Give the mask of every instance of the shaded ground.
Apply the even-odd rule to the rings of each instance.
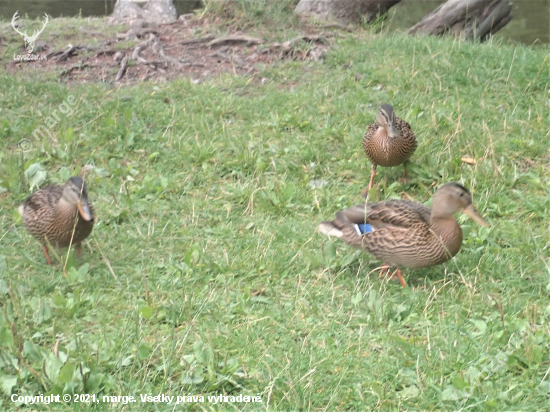
[[[266,65],[282,59],[319,60],[329,46],[330,33],[321,35],[317,30],[307,29],[307,33],[280,43],[267,41],[263,38],[248,36],[237,30],[230,30],[224,34],[216,33],[208,20],[185,14],[176,23],[153,26],[134,24],[129,28],[121,25],[104,30],[95,26],[74,27],[65,25],[60,27],[62,33],[44,36],[44,41],[37,41],[35,54],[46,55],[47,60],[15,62],[13,54],[25,54],[24,43],[17,34],[4,27],[2,31],[3,40],[9,39],[13,47],[4,54],[3,65],[5,69],[14,74],[28,73],[37,69],[58,73],[63,80],[84,82],[88,81],[113,82],[128,84],[152,79],[161,81],[181,77],[189,77],[196,81],[224,72],[242,75],[253,75],[257,70],[258,65]]]

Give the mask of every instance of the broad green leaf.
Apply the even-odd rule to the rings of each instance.
[[[108,177],[112,174],[110,172],[103,168],[94,168],[95,173],[100,177],[105,178],[103,177]]]
[[[184,260],[190,267],[193,267],[199,262],[200,258],[200,252],[197,247],[193,245],[190,249],[188,249],[185,255]]]
[[[133,119],[134,115],[133,109],[130,107],[128,107],[124,109],[123,114],[126,121],[126,122],[130,122]]]
[[[76,365],[72,362],[67,362],[61,369],[59,372],[58,379],[57,377],[57,382],[64,384],[71,381],[75,370],[76,369]]]
[[[8,326],[0,326],[0,346],[10,347],[13,343],[13,338],[12,333]]]
[[[68,127],[70,128],[67,128],[64,134],[64,138],[65,142],[69,143],[73,141],[74,139],[74,128],[72,127]]]
[[[543,350],[541,346],[535,346],[532,351],[531,356],[532,362],[536,364],[540,364],[542,362],[543,354]]]
[[[462,390],[466,387],[469,386],[469,383],[465,381],[462,377],[458,376],[451,379],[451,381],[452,385],[456,388]]]
[[[329,242],[325,244],[323,249],[326,260],[329,263],[333,262],[336,258],[336,251],[333,242]]]
[[[195,360],[196,359],[195,355],[191,354],[187,354],[189,355],[183,355],[182,358],[182,362],[179,363],[183,366],[186,366],[192,364]]]
[[[361,292],[357,292],[356,294],[352,296],[351,301],[351,302],[353,305],[357,305],[362,300],[363,296]]]
[[[60,308],[65,308],[66,306],[67,300],[66,298],[60,291],[56,290],[52,297],[52,298],[54,305]]]
[[[399,392],[399,396],[406,399],[413,398],[417,397],[420,393],[420,391],[417,386],[409,386]]]
[[[470,319],[469,321],[475,326],[478,331],[476,331],[472,334],[476,336],[479,335],[480,335],[485,333],[487,326],[486,322],[482,320]]]
[[[131,355],[125,358],[121,361],[120,366],[123,367],[130,366],[132,363],[134,356],[135,355]]]
[[[550,382],[546,381],[544,381],[539,384],[538,389],[541,393],[548,394],[550,393]]]
[[[320,263],[319,259],[307,250],[303,249],[301,252],[302,257],[305,262],[309,265],[313,267],[316,267],[320,265]]]
[[[49,300],[41,299],[37,310],[34,314],[34,320],[36,324],[40,324],[45,321],[49,320],[51,317],[51,312],[50,305],[48,301]]]
[[[33,343],[34,342],[26,341],[23,345],[24,353],[25,355],[35,361],[42,361],[45,356],[45,351],[41,348]]]
[[[23,220],[19,210],[19,207],[13,209],[12,216],[13,220],[17,225],[22,224]]]
[[[57,381],[61,368],[63,364],[56,355],[52,352],[50,352],[47,357],[45,363],[45,367],[44,367],[46,374],[51,381],[55,383]]]
[[[89,268],[89,264],[87,262],[78,269],[78,276],[79,280],[84,281],[86,280],[86,276],[88,272]]]
[[[212,350],[208,344],[203,342],[199,340],[195,342],[193,346],[196,359],[203,365],[210,365],[213,359],[213,355]]]
[[[141,360],[148,358],[150,356],[152,352],[151,348],[147,345],[143,343],[138,347],[138,355]]]
[[[144,319],[150,319],[152,315],[153,311],[152,307],[148,306],[144,306],[139,309],[138,314]]]
[[[17,385],[17,378],[16,376],[4,375],[0,375],[0,389],[5,396],[9,397],[12,393],[12,391],[13,387]]]
[[[100,373],[92,373],[86,382],[86,388],[85,388],[88,393],[95,393],[99,392],[100,387],[104,379],[104,375]]]
[[[65,182],[69,180],[72,174],[70,170],[66,167],[63,167],[58,171],[58,175],[61,181]]]
[[[204,380],[204,378],[201,372],[202,371],[196,370],[193,374],[192,376],[184,375],[183,376],[182,374],[181,383],[185,385],[198,384],[202,383]]]
[[[355,259],[356,258],[356,254],[350,252],[345,255],[342,260],[342,267],[346,267],[350,265]]]
[[[253,302],[261,303],[266,304],[271,304],[272,302],[270,299],[266,297],[261,295],[256,295],[258,296],[253,296],[249,299]]]
[[[35,163],[30,165],[28,169],[24,173],[25,177],[28,182],[30,186],[30,190],[32,191],[36,188],[40,187],[40,185],[46,181],[47,173],[43,166],[39,163]]]

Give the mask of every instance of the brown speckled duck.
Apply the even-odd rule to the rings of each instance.
[[[30,195],[19,208],[26,229],[37,239],[41,242],[48,264],[51,264],[47,247],[48,243],[55,247],[67,247],[75,243],[77,257],[81,255],[81,242],[87,238],[92,231],[94,223],[93,208],[88,199],[86,184],[81,177],[71,177],[65,185],[54,185],[48,186]]]
[[[417,145],[416,137],[409,124],[398,117],[394,113],[393,106],[389,104],[383,104],[376,118],[376,122],[370,125],[363,139],[363,147],[366,154],[372,164],[370,181],[368,187],[362,192],[362,196],[366,196],[368,192],[373,186],[377,166],[389,167],[404,164],[404,171],[403,180],[407,179],[406,163],[416,149]]]
[[[392,200],[369,204],[356,205],[338,212],[334,220],[320,223],[319,231],[324,234],[337,237],[351,246],[368,251],[384,262],[380,276],[385,275],[391,266],[414,269],[427,267],[443,263],[455,256],[460,249],[462,241],[462,232],[458,222],[453,218],[454,213],[463,212],[485,228],[489,226],[472,205],[472,199],[468,190],[458,183],[452,182],[443,185],[437,190],[433,198],[433,204],[430,208],[421,203],[402,200]],[[397,269],[397,277],[402,285],[406,286],[401,270]]]

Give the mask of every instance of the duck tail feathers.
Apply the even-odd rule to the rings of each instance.
[[[318,227],[319,232],[328,236],[333,236],[338,238],[342,238],[343,234],[342,230],[338,229],[332,222],[324,221],[326,222],[321,222]]]

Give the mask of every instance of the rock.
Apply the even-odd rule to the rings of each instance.
[[[325,20],[334,20],[343,24],[354,23],[361,23],[362,19],[366,18],[368,22],[374,21],[378,16],[386,13],[388,9],[399,2],[401,0],[301,0],[295,8],[295,12],[299,14],[310,15]]]
[[[109,21],[113,24],[125,22],[131,22],[131,24],[142,24],[139,22],[148,22],[162,24],[175,22],[177,19],[177,13],[172,1],[173,0],[149,0],[143,8],[139,7],[134,0],[117,0],[114,10]]]

